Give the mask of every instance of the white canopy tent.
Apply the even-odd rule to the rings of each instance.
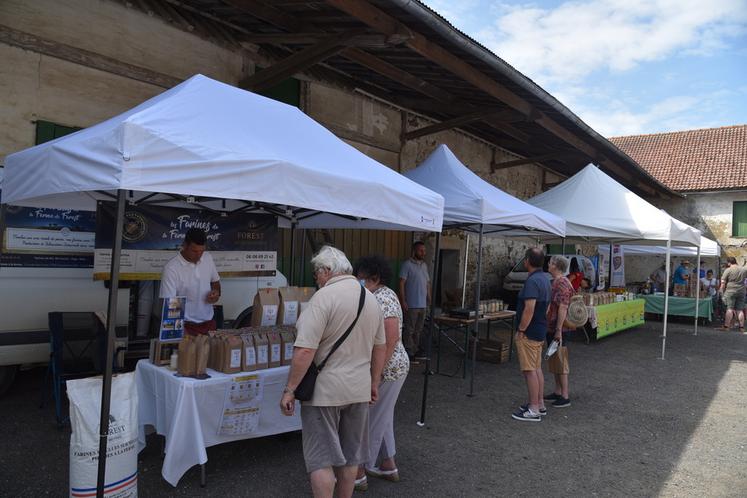
[[[478,233],[477,283],[475,287],[475,312],[479,315],[480,287],[482,272],[482,246],[484,233],[500,235],[510,231],[514,236],[549,237],[563,237],[565,233],[565,221],[561,218],[531,205],[504,192],[481,178],[461,162],[445,144],[437,147],[420,165],[403,174],[408,178],[444,196],[444,228],[460,229]],[[431,333],[433,325],[433,306],[431,306],[431,323],[428,336],[428,347],[421,410],[420,426],[424,424],[430,366]],[[475,356],[479,324],[476,320],[472,367],[470,374],[470,395],[473,395]],[[433,295],[435,295],[439,258],[440,237],[436,241],[433,287]]]
[[[631,245],[623,244],[624,254],[637,255],[660,255],[666,253],[666,246],[657,246]],[[721,253],[721,248],[717,242],[702,236],[701,235],[700,252],[701,257],[720,257]],[[670,253],[674,256],[685,256],[696,257],[698,252],[698,248],[691,246],[673,246]],[[598,245],[599,252],[609,253],[609,245]]]
[[[700,231],[680,222],[646,201],[604,173],[593,164],[589,164],[583,170],[552,189],[528,200],[529,203],[562,217],[567,221],[567,239],[583,242],[641,245],[659,245],[666,242],[666,270],[667,276],[661,358],[665,358],[669,285],[671,269],[671,245],[695,247],[699,251],[701,240]]]
[[[287,218],[295,218],[297,228],[335,228],[344,226],[408,230],[440,231],[443,201],[440,196],[407,179],[340,140],[325,128],[296,108],[216,81],[201,75],[196,76],[124,113],[84,130],[8,156],[3,200],[9,204],[94,209],[96,200],[110,200],[117,189],[136,191],[135,198],[153,193],[226,199],[287,206]],[[317,221],[323,212],[340,216],[327,215]]]
[[[295,108],[198,75],[114,118],[74,134],[7,156],[2,201],[10,204],[93,210],[96,200],[117,200],[117,221],[112,260],[108,315],[108,345],[102,397],[101,428],[108,427],[114,335],[123,221],[126,200],[154,204],[183,200],[189,205],[217,209],[265,210],[280,215],[297,228],[336,227],[337,222],[367,229],[369,223],[379,228],[441,232],[444,199],[356,150]],[[106,461],[107,430],[101,432],[98,488],[102,490]]]

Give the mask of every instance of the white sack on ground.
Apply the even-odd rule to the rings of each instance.
[[[104,497],[109,498],[137,498],[137,469],[138,401],[133,372],[114,376],[112,382]],[[70,418],[72,431],[70,446],[70,497],[79,498],[95,496],[97,481],[102,377],[67,381],[67,392],[70,403]]]

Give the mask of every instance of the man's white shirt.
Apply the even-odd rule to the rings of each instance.
[[[188,261],[179,253],[166,264],[162,273],[159,297],[164,298],[186,296],[185,320],[199,323],[213,319],[213,304],[207,303],[206,298],[211,289],[211,282],[215,282],[220,280],[219,276],[212,257],[208,252],[204,252],[201,258],[196,264]]]

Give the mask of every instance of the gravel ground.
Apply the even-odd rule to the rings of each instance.
[[[402,392],[396,412],[397,460],[402,480],[397,484],[371,479],[367,496],[584,496],[747,497],[747,432],[744,421],[747,411],[747,335],[701,327],[698,337],[693,337],[690,323],[671,323],[665,361],[660,360],[660,322],[649,322],[646,326],[619,334],[590,345],[575,341],[571,346],[571,408],[552,409],[542,423],[514,422],[509,415],[525,397],[525,387],[514,358],[509,364],[477,364],[476,397],[467,397],[469,383],[459,377],[432,376],[426,428],[418,427],[423,366],[415,366]],[[239,442],[208,448],[207,488],[199,488],[199,468],[190,469],[174,489],[160,477],[160,437],[150,436],[148,447],[140,454],[139,496],[283,496],[311,496],[302,458],[300,433]],[[67,491],[69,429],[56,429],[51,401],[43,411],[38,408],[43,369],[21,372],[10,392],[0,402],[0,442],[0,497],[65,496]],[[455,370],[457,357],[446,350],[444,370]]]

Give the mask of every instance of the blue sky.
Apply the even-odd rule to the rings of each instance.
[[[458,28],[488,48],[545,89],[597,131],[606,136],[630,135],[747,124],[747,0],[576,0],[570,1],[422,0]]]

